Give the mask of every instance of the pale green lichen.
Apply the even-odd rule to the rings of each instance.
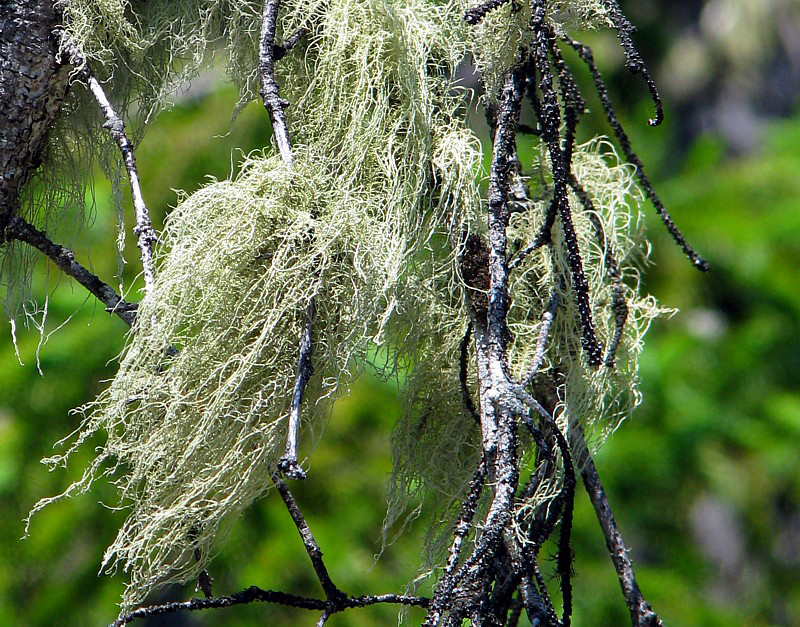
[[[195,578],[241,511],[266,492],[283,447],[304,312],[311,298],[315,299],[313,374],[304,398],[303,423],[307,441],[317,438],[331,402],[344,392],[377,345],[388,358],[381,368],[386,376],[408,367],[403,393],[405,410],[391,438],[395,462],[386,527],[434,496],[437,523],[429,533],[427,570],[440,563],[443,543],[480,451],[479,430],[464,409],[458,377],[458,354],[468,313],[459,268],[460,243],[467,232],[480,231],[480,145],[464,121],[464,103],[453,80],[458,64],[473,54],[491,86],[511,62],[522,37],[525,11],[497,10],[474,32],[462,19],[469,2],[440,0],[287,0],[281,4],[279,39],[310,23],[312,31],[279,65],[280,93],[292,103],[288,113],[295,154],[292,168],[270,153],[250,155],[236,180],[215,182],[184,198],[170,216],[161,243],[155,288],[142,302],[116,377],[98,398],[83,409],[86,418],[64,454],[46,461],[58,466],[98,431],[108,435],[95,460],[65,495],[86,491],[102,475],[114,482],[129,515],[103,560],[106,568],[122,567],[131,577],[122,605],[128,609],[158,584]],[[228,51],[229,66],[244,99],[253,98],[261,2],[126,2],[122,0],[63,0],[70,33],[92,64],[104,63],[123,93],[139,95],[144,112],[156,111],[169,89],[205,63],[218,38]],[[642,332],[658,310],[653,300],[639,295],[637,270],[645,247],[631,170],[607,160],[597,142],[576,150],[574,172],[594,200],[599,220],[622,268],[630,316],[614,369],[590,369],[581,355],[580,326],[570,289],[566,285],[543,370],[566,373],[559,389],[558,421],[582,424],[600,442],[636,404],[636,362]],[[514,372],[523,372],[530,360],[550,290],[569,274],[558,226],[552,247],[537,251],[512,275],[511,354]],[[610,278],[587,215],[573,211],[599,338],[605,344],[613,332]],[[509,233],[512,242],[529,243],[539,228],[551,191],[544,175],[534,187],[531,211],[515,214]],[[601,3],[562,1],[551,18],[560,29],[572,15],[589,24],[602,23]],[[551,499],[558,481],[545,483],[523,508]],[[544,151],[536,167],[550,171]],[[533,444],[526,441],[526,462],[532,458]]]
[[[546,376],[558,371],[556,420],[565,432],[570,424],[584,429],[591,447],[596,450],[641,401],[638,386],[638,357],[642,347],[642,338],[653,318],[664,313],[653,297],[639,293],[639,272],[650,250],[644,236],[644,218],[638,207],[643,200],[632,167],[619,162],[612,146],[599,138],[575,149],[573,172],[592,200],[596,217],[603,226],[606,247],[611,247],[621,270],[622,287],[629,313],[613,368],[589,366],[581,346],[581,324],[574,296],[567,280],[570,273],[559,221],[553,229],[553,245],[535,250],[512,274],[509,288],[512,299],[508,318],[512,339],[508,350],[513,372],[523,377],[532,362],[541,323],[541,313],[547,308],[553,288],[559,293],[560,306],[551,329],[548,346],[540,372]],[[392,436],[394,467],[386,529],[403,516],[415,516],[424,502],[433,507],[432,519],[438,522],[427,536],[426,563],[430,575],[442,562],[451,537],[453,524],[480,453],[480,435],[472,417],[465,413],[459,381],[459,347],[465,328],[464,311],[455,303],[440,314],[438,329],[428,329],[429,343],[423,351],[427,358],[410,372],[404,392],[406,409]],[[598,340],[607,348],[615,330],[615,317],[611,305],[614,286],[590,216],[582,209],[578,197],[570,193],[573,220],[590,289],[590,299]],[[513,213],[508,238],[524,246],[535,239],[552,198],[552,186],[543,174],[527,181],[534,199],[527,211]],[[530,512],[559,493],[560,480],[544,482],[530,499],[517,505],[521,512]],[[533,463],[536,448],[529,439],[522,447],[524,467]],[[550,168],[545,146],[534,163],[546,173]],[[473,367],[470,371],[471,389],[476,390]]]

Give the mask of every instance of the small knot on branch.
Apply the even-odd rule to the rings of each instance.
[[[306,480],[306,474],[300,465],[297,460],[284,455],[278,462],[277,467],[278,471],[285,477],[288,479]]]

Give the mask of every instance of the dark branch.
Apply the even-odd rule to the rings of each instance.
[[[606,541],[611,558],[617,572],[624,597],[629,610],[634,627],[654,627],[662,625],[661,620],[644,598],[637,584],[632,564],[629,558],[599,475],[589,452],[582,431],[574,426],[570,431],[574,448],[579,451],[577,459],[584,485],[594,508]]]
[[[273,480],[291,516],[300,535],[318,579],[326,595],[327,603],[325,607],[338,608],[347,597],[332,581],[323,560],[323,554],[313,535],[313,534],[288,487],[284,481],[275,473]]]
[[[471,25],[476,25],[481,21],[492,11],[511,1],[509,0],[487,0],[478,6],[466,11],[464,18],[467,23]]]
[[[462,503],[461,513],[456,524],[444,574],[441,578],[434,594],[434,606],[443,607],[447,600],[446,595],[442,593],[452,585],[452,579],[460,558],[464,541],[472,526],[472,522],[485,481],[486,475],[486,467],[485,458],[482,457],[474,474],[468,490],[467,495]]]
[[[108,311],[115,314],[130,327],[135,319],[135,305],[124,301],[113,289],[75,260],[74,252],[51,241],[44,232],[40,231],[18,216],[10,216],[6,232],[6,237],[24,242],[32,246],[49,258],[65,273],[74,278],[99,300],[105,304]]]
[[[614,365],[617,350],[621,341],[629,311],[624,295],[624,290],[618,264],[615,258],[612,244],[606,238],[603,226],[595,211],[594,204],[585,188],[578,182],[573,174],[570,180],[570,185],[582,204],[588,216],[599,244],[604,253],[604,263],[612,282],[612,309],[615,319],[615,327],[614,334],[607,348],[604,365],[611,369]]]
[[[282,45],[273,45],[273,58],[275,62],[281,59],[305,37],[310,31],[310,27],[300,27],[297,31],[284,41]]]
[[[121,627],[141,618],[181,612],[223,608],[257,602],[272,603],[302,609],[318,611],[327,611],[328,605],[326,601],[319,599],[299,596],[271,590],[265,590],[254,586],[232,595],[203,599],[192,599],[188,601],[169,603],[137,609],[111,623],[110,627]],[[399,604],[426,608],[430,603],[430,598],[395,594],[385,594],[383,595],[369,595],[345,598],[337,611],[371,606],[378,604]]]
[[[626,56],[626,66],[632,74],[641,73],[647,85],[656,109],[656,116],[647,121],[652,126],[659,126],[664,120],[663,104],[655,84],[641,56],[632,41],[632,35],[636,29],[623,13],[616,0],[606,0],[605,3]]]
[[[472,398],[468,385],[468,373],[467,369],[468,363],[468,352],[470,339],[472,334],[473,324],[469,323],[464,336],[460,344],[459,361],[459,377],[462,395],[462,400],[468,412],[473,418],[478,425],[480,425],[480,417]]]
[[[229,596],[215,597],[208,599],[192,599],[188,601],[169,603],[141,608],[123,616],[112,623],[110,627],[121,627],[141,618],[187,611],[196,611],[217,608],[223,608],[256,602],[272,603],[310,610],[325,610],[326,602],[319,599],[304,597],[271,590],[264,590],[253,586],[245,590]]]
[[[562,226],[575,295],[581,320],[582,334],[582,346],[588,357],[589,365],[598,366],[602,361],[602,353],[596,337],[589,298],[588,282],[584,273],[577,237],[572,220],[567,187],[570,170],[560,143],[561,115],[557,93],[554,88],[550,67],[550,57],[557,45],[545,21],[546,6],[543,0],[538,0],[534,5],[532,27],[534,32],[533,55],[539,80],[539,85],[542,95],[540,124],[543,130],[543,137],[548,147],[553,175],[554,198]]]
[[[673,239],[692,262],[695,267],[702,271],[708,271],[709,263],[695,251],[689,244],[670,216],[645,173],[643,164],[637,154],[633,151],[629,138],[622,128],[610,99],[607,88],[595,63],[591,49],[579,41],[565,36],[564,40],[575,50],[586,64],[592,76],[598,96],[607,119],[628,161],[636,167],[636,173],[640,184],[655,207],[657,212]]]
[[[265,0],[263,10],[259,54],[259,73],[261,81],[261,88],[260,93],[271,120],[274,136],[281,156],[286,165],[291,165],[293,159],[285,111],[290,103],[279,96],[279,88],[275,78],[274,66],[275,62],[275,50],[276,26],[280,0]]]

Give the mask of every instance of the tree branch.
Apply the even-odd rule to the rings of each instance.
[[[579,451],[577,459],[584,485],[594,508],[603,533],[610,556],[617,572],[624,597],[629,610],[633,627],[655,627],[663,625],[661,620],[644,598],[638,586],[632,565],[598,473],[585,441],[582,430],[574,425],[570,430],[574,448]]]
[[[62,46],[71,63],[76,66],[77,70],[86,80],[90,91],[100,107],[105,118],[104,128],[108,130],[121,152],[130,184],[136,219],[136,225],[134,232],[138,239],[137,245],[140,250],[146,294],[152,292],[155,279],[155,269],[153,247],[158,238],[152,226],[150,215],[142,194],[133,147],[124,129],[124,122],[114,109],[100,83],[95,76],[79,48],[62,32]]]
[[[18,216],[10,216],[5,235],[10,239],[22,241],[34,247],[52,260],[55,265],[68,275],[75,279],[97,298],[106,305],[108,311],[115,314],[131,327],[135,319],[135,305],[125,301],[109,286],[76,261],[74,252],[51,241],[44,232],[40,231]]]
[[[285,453],[278,462],[278,468],[286,477],[294,479],[306,479],[305,473],[298,463],[297,450],[297,441],[300,417],[300,408],[307,383],[313,373],[313,366],[311,360],[313,346],[312,339],[313,321],[315,313],[315,305],[313,297],[307,306],[305,323],[300,345],[300,354],[298,360],[296,381],[292,396],[289,423],[287,430],[287,441]]]
[[[347,597],[332,581],[323,560],[323,554],[313,535],[313,534],[286,483],[277,474],[273,474],[273,480],[291,516],[300,535],[318,579],[327,597],[327,606],[335,612]]]
[[[285,110],[289,103],[280,97],[278,85],[274,75],[276,26],[280,0],[265,0],[263,10],[259,54],[259,73],[261,80],[261,94],[265,107],[269,114],[279,152],[283,160],[287,165],[291,165],[293,160]]]
[[[709,263],[692,248],[674,222],[653,187],[645,172],[642,161],[633,150],[629,139],[618,119],[610,98],[606,85],[594,61],[592,50],[581,42],[565,35],[561,38],[575,50],[587,66],[593,79],[596,91],[609,124],[628,162],[635,166],[637,177],[647,196],[653,204],[659,216],[673,239],[696,268],[704,272],[709,270]]]
[[[233,595],[201,599],[197,598],[187,601],[161,604],[137,609],[111,623],[109,627],[121,627],[141,618],[190,611],[197,611],[218,608],[223,608],[257,602],[272,603],[309,610],[326,611],[328,603],[323,600],[284,593],[279,591],[266,590],[253,586]],[[348,597],[342,601],[339,611],[370,606],[378,604],[399,604],[420,607],[428,607],[430,598],[407,595],[385,594],[383,595],[367,595],[356,597]]]
[[[52,0],[3,0],[0,4],[0,113],[0,245],[4,240],[6,227],[11,216],[18,214],[20,209],[20,192],[41,163],[46,146],[49,128],[57,118],[68,92],[70,68],[62,63],[58,57],[58,44],[52,34],[61,19]]]
[[[559,304],[559,299],[557,291],[552,290],[548,306],[542,316],[542,321],[532,362],[528,372],[520,384],[526,388],[530,383],[543,362],[546,349],[547,338]]]

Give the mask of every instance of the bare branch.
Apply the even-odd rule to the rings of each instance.
[[[230,596],[215,597],[208,599],[192,599],[188,601],[169,603],[141,608],[123,616],[112,623],[109,627],[121,627],[141,618],[187,611],[196,611],[217,608],[222,608],[257,602],[271,603],[312,610],[324,610],[326,606],[325,601],[318,599],[292,595],[277,591],[265,590],[253,586]]]
[[[597,367],[602,361],[602,352],[596,337],[589,298],[588,282],[585,275],[577,237],[573,223],[567,187],[570,167],[567,157],[561,146],[560,131],[562,119],[558,96],[553,83],[553,78],[550,68],[550,56],[556,46],[552,33],[545,21],[546,6],[542,0],[535,3],[531,22],[534,33],[533,48],[532,53],[542,95],[540,122],[544,141],[547,145],[552,167],[554,191],[554,202],[560,218],[572,279],[572,285],[580,314],[582,331],[582,346],[587,355],[589,364]]]
[[[437,586],[434,596],[434,608],[429,619],[433,625],[438,619],[447,600],[446,590],[451,589],[455,582],[454,577],[455,569],[460,558],[464,541],[472,526],[472,522],[481,492],[484,486],[486,474],[486,467],[485,458],[482,458],[477,467],[462,505],[460,516],[456,524],[445,570]]]
[[[584,485],[594,508],[606,541],[607,547],[616,570],[634,627],[654,627],[662,625],[661,620],[644,598],[637,584],[632,564],[629,558],[599,475],[589,452],[582,432],[579,427],[574,426],[570,430],[574,448],[578,451],[577,459]]]
[[[313,534],[288,487],[284,481],[275,473],[273,480],[291,516],[300,535],[318,579],[326,595],[328,603],[325,607],[338,608],[346,597],[346,596],[332,581],[322,558],[323,554],[313,535]]]
[[[652,126],[659,126],[664,120],[663,104],[655,84],[647,69],[647,67],[633,43],[632,36],[636,29],[622,12],[617,0],[605,0],[605,4],[626,56],[626,66],[632,74],[641,73],[647,85],[656,109],[656,116],[647,121]]]
[[[140,608],[117,619],[108,627],[121,627],[141,618],[188,611],[197,611],[218,608],[223,608],[257,602],[272,603],[302,609],[326,612],[328,605],[324,600],[283,593],[279,591],[266,590],[253,586],[233,595],[202,599],[192,599],[188,601],[170,603]],[[349,597],[343,600],[339,611],[379,604],[399,604],[426,608],[430,603],[430,598],[395,594],[384,595],[368,595],[356,597]]]
[[[115,314],[131,327],[135,319],[135,304],[127,303],[109,286],[75,260],[74,252],[51,241],[44,232],[40,231],[18,216],[10,216],[6,232],[7,238],[22,241],[34,247],[52,260],[55,265],[68,275],[74,278],[99,300],[105,304],[109,312]]]
[[[269,114],[279,152],[283,160],[287,165],[291,165],[293,160],[285,110],[289,103],[280,97],[278,85],[274,75],[276,26],[280,0],[265,0],[262,16],[262,20],[259,55],[259,73],[261,80],[261,94],[265,107]]]
[[[285,111],[290,103],[280,97],[274,71],[277,49],[283,50],[277,58],[281,57],[307,33],[308,29],[304,27],[288,38],[282,48],[275,45],[277,16],[281,0],[265,0],[262,16],[262,25],[259,55],[259,72],[261,80],[261,95],[271,120],[274,136],[282,159],[289,167],[293,162],[293,158]],[[279,461],[278,468],[287,478],[298,479],[306,479],[305,473],[298,463],[297,448],[297,439],[299,427],[299,412],[307,383],[313,372],[311,360],[312,348],[312,328],[315,305],[313,296],[306,308],[306,321],[300,343],[300,355],[298,359],[296,380],[292,398],[285,453]]]
[[[673,239],[696,268],[704,272],[709,270],[709,263],[693,249],[675,224],[660,198],[656,193],[649,179],[645,173],[642,161],[633,150],[629,139],[618,119],[610,98],[606,85],[594,61],[592,49],[579,41],[566,36],[562,36],[563,40],[574,49],[586,64],[593,79],[596,91],[609,124],[628,162],[635,166],[637,176],[641,185]]]
[[[155,269],[153,247],[158,238],[152,226],[150,215],[142,194],[133,147],[124,129],[124,122],[114,109],[107,97],[101,85],[88,65],[84,56],[77,46],[62,33],[63,47],[72,64],[76,66],[79,73],[86,79],[89,89],[102,110],[106,121],[103,125],[117,144],[122,154],[130,185],[136,220],[134,231],[138,239],[137,245],[140,250],[146,294],[152,292],[155,279]]]
[[[471,25],[477,24],[485,18],[488,13],[511,1],[509,0],[487,0],[478,6],[466,11],[464,18],[467,23]]]
[[[298,463],[297,450],[297,440],[300,418],[300,408],[307,383],[313,372],[313,366],[311,360],[313,346],[312,341],[312,330],[315,311],[314,299],[312,298],[306,310],[306,319],[300,345],[300,355],[298,360],[296,381],[292,397],[289,423],[287,431],[287,438],[286,451],[278,463],[278,468],[286,477],[294,479],[305,479],[306,475]]]
[[[473,418],[478,425],[480,425],[480,417],[473,400],[468,385],[468,371],[467,373],[469,344],[472,334],[473,324],[470,322],[460,344],[459,365],[459,377],[462,395],[462,400],[468,412]]]

